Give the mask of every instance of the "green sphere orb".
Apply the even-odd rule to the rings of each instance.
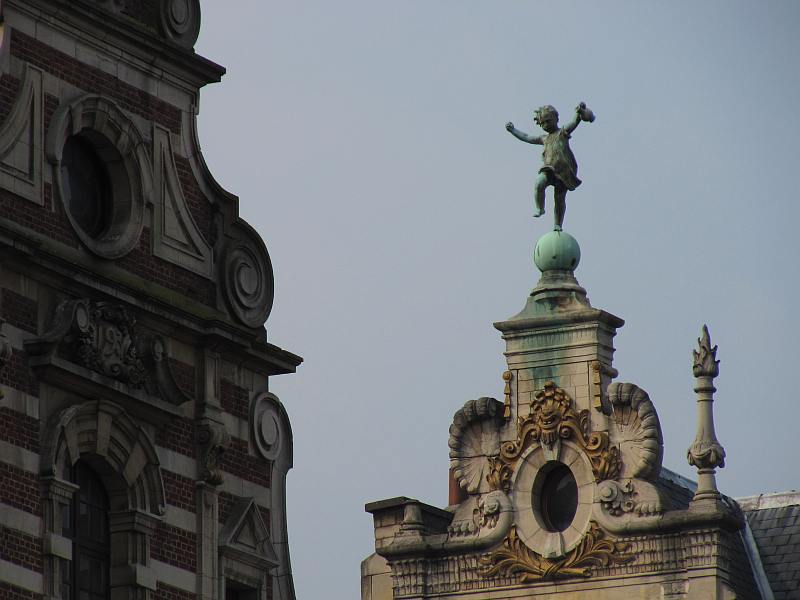
[[[554,230],[547,233],[539,239],[534,250],[534,262],[541,272],[553,270],[563,270],[574,271],[578,266],[580,259],[580,248],[576,239],[567,232]]]

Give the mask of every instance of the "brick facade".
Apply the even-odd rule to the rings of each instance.
[[[41,600],[43,596],[42,595],[14,585],[0,581],[0,600]]]
[[[195,497],[196,487],[195,479],[163,469],[162,474],[165,489],[166,501],[171,505],[194,513],[196,509],[196,501]]]
[[[189,571],[196,572],[196,564],[197,542],[195,533],[166,524],[162,524],[156,531],[151,544],[151,553],[152,558]]]
[[[32,571],[38,572],[42,572],[42,543],[41,538],[33,536],[5,527],[0,526],[0,559],[7,561]]]
[[[8,322],[9,324],[31,333],[36,333],[37,327],[37,301],[19,294],[11,290],[4,288],[0,290],[0,316]]]
[[[7,407],[0,407],[0,440],[5,441],[14,445],[35,453],[39,453],[39,421],[36,419],[18,411],[13,410]]]
[[[223,455],[222,464],[222,469],[228,473],[245,480],[262,486],[268,488],[270,487],[269,466],[269,461],[252,456],[248,452],[248,442],[239,438],[231,438],[230,446]]]
[[[159,581],[154,596],[154,600],[196,600],[196,594],[174,587]]]
[[[0,370],[0,385],[7,386],[19,390],[32,396],[38,397],[39,393],[39,385],[27,364],[27,356],[24,351],[14,348],[11,356],[4,369]]]
[[[220,387],[220,402],[223,409],[227,412],[243,419],[247,419],[249,415],[249,394],[247,389],[236,385],[226,379],[222,379]]]
[[[183,418],[179,418],[173,420],[169,425],[159,430],[156,435],[155,440],[156,445],[179,453],[189,457],[194,457],[195,453],[194,430],[194,425],[191,420]]]
[[[39,481],[37,475],[0,461],[0,482],[13,482],[13,485],[0,485],[0,502],[35,515],[41,515],[41,507]]]

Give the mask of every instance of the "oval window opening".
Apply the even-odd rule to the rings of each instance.
[[[571,471],[565,464],[557,463],[545,476],[539,495],[539,511],[546,530],[553,532],[561,532],[566,530],[572,522],[576,513],[578,504],[578,491],[576,481]]]
[[[78,136],[70,136],[64,146],[61,166],[66,205],[74,221],[88,237],[97,239],[109,228],[111,219],[112,195],[112,187],[106,166],[90,143]]]

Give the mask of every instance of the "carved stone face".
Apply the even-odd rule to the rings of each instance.
[[[539,437],[542,442],[550,446],[559,436],[559,427],[569,406],[568,400],[562,394],[558,394],[553,387],[547,386],[544,391],[534,402],[531,406],[531,411],[535,418],[535,423],[539,431]]]

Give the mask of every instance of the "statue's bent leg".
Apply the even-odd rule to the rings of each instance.
[[[563,226],[563,222],[566,211],[566,196],[567,190],[565,186],[561,185],[556,185],[554,188],[554,195],[555,199],[554,204],[554,230],[561,231]]]
[[[548,184],[548,179],[545,173],[539,173],[536,180],[535,187],[535,195],[536,211],[533,217],[538,217],[544,214],[545,210],[545,191]]]

